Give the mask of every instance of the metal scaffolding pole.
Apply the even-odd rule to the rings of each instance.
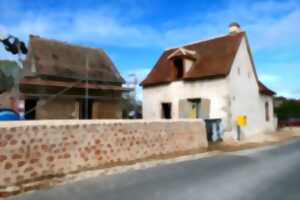
[[[85,76],[86,74],[85,78],[86,82],[85,80],[86,84],[85,89],[85,111],[84,116],[85,114],[85,119],[88,119],[89,117],[89,90],[88,86],[89,70],[89,58],[90,57],[86,56],[86,72]]]

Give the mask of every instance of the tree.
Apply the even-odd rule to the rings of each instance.
[[[278,119],[282,120],[292,118],[300,118],[300,105],[299,100],[286,100],[278,107],[274,110],[277,115]]]
[[[13,87],[15,86],[16,80],[20,79],[20,69],[18,65],[15,61],[4,60],[0,60],[0,92],[8,91]]]

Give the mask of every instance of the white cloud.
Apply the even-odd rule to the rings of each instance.
[[[17,1],[12,1],[11,5],[4,5],[4,0],[0,5],[0,10],[4,12],[5,20],[12,19],[12,21],[4,22],[4,16],[0,22],[5,24],[8,31],[26,41],[30,33],[56,39],[89,45],[89,44],[96,45],[100,47],[107,45],[122,47],[127,47],[164,48],[171,47],[201,39],[227,33],[227,24],[233,21],[238,21],[241,25],[243,30],[247,31],[252,49],[266,51],[275,49],[283,53],[289,53],[289,51],[283,51],[283,48],[289,49],[292,45],[298,47],[300,44],[300,6],[298,1],[270,1],[248,2],[244,1],[237,3],[237,1],[228,2],[226,7],[207,14],[191,13],[191,18],[180,21],[180,17],[158,25],[142,23],[136,19],[148,12],[135,0],[126,10],[126,15],[123,9],[118,8],[118,3],[111,5],[95,6],[95,8],[89,9],[84,8],[75,10],[67,10],[33,11],[21,9]],[[260,79],[267,84],[275,85],[282,81],[275,73],[273,74],[263,74]],[[143,80],[145,76],[150,70],[150,68],[130,67],[137,70],[133,70],[123,73],[126,77],[129,73],[136,72],[139,82]],[[5,58],[14,59],[15,57],[6,52],[0,46],[0,58]],[[127,1],[123,1],[122,4],[127,4]],[[271,62],[269,66],[274,66]],[[282,63],[285,67],[287,63]],[[296,62],[295,66],[300,65]],[[271,58],[275,59],[276,55]],[[137,93],[141,96],[140,92]]]
[[[256,48],[280,48],[290,46],[295,46],[300,44],[300,40],[299,37],[300,33],[300,29],[295,27],[300,27],[300,9],[295,11],[294,11],[279,19],[275,19],[267,23],[262,24],[262,23],[252,25],[252,28],[248,31],[253,35],[252,38],[255,38],[253,42]]]
[[[118,11],[117,5],[113,7],[105,5],[91,9],[83,9],[74,11],[66,10],[54,10],[42,13],[29,11],[19,10],[19,18],[12,23],[7,25],[7,29],[26,40],[30,33],[52,38],[73,42],[96,43],[100,45],[106,45],[136,47],[154,47],[165,48],[227,32],[226,27],[229,22],[234,21],[241,22],[242,27],[247,31],[253,40],[253,46],[256,48],[275,47],[279,43],[283,45],[292,44],[296,39],[299,45],[298,35],[300,35],[300,29],[294,27],[300,27],[300,9],[293,1],[289,1],[282,3],[275,1],[257,2],[249,4],[243,3],[237,4],[236,1],[227,4],[227,8],[203,16],[193,12],[193,18],[183,23],[175,22],[171,25],[159,27],[149,24],[135,23],[135,17],[140,16],[144,13],[141,8],[137,6],[135,1],[128,11],[133,17],[124,15],[124,12]],[[271,13],[276,12],[285,12],[279,17],[274,17]]]
[[[288,98],[300,98],[300,94],[298,94],[294,92],[292,92],[288,90],[283,90],[281,91],[277,91],[276,95],[278,96],[282,96]]]
[[[8,33],[5,27],[0,25],[0,40],[1,40],[5,39],[8,35]]]
[[[260,80],[265,83],[272,83],[280,81],[280,76],[272,74],[264,74],[260,75]]]
[[[294,96],[293,94],[294,98],[296,98],[300,99],[300,88],[294,91],[293,92]]]
[[[1,42],[0,44],[0,59],[12,60],[16,60],[17,58],[17,56],[15,55],[10,54],[12,53],[7,52]]]
[[[272,13],[280,11],[289,11],[297,6],[297,2],[295,1],[275,1],[270,0],[266,1],[263,1],[257,2],[253,5],[253,9],[258,12],[265,12]]]

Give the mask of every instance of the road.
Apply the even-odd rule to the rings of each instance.
[[[118,199],[123,200],[165,200],[169,199],[176,200],[240,200],[300,200],[300,140],[296,140],[286,144],[269,147],[261,149],[241,151],[202,159],[183,162],[135,171],[131,171],[117,175],[97,177],[50,189],[32,192],[9,198],[19,200],[48,200],[52,199],[61,200],[66,199],[79,200],[114,200]]]

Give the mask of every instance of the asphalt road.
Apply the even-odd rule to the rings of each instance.
[[[300,139],[286,144],[263,149],[242,151],[213,157],[167,165],[136,171],[130,171],[126,173],[116,175],[101,177],[97,177],[66,185],[50,189],[32,192],[9,198],[11,199],[25,200],[48,200],[52,199],[61,200],[66,199],[79,200],[136,200],[165,200],[169,199],[176,200],[249,200],[300,200]]]

